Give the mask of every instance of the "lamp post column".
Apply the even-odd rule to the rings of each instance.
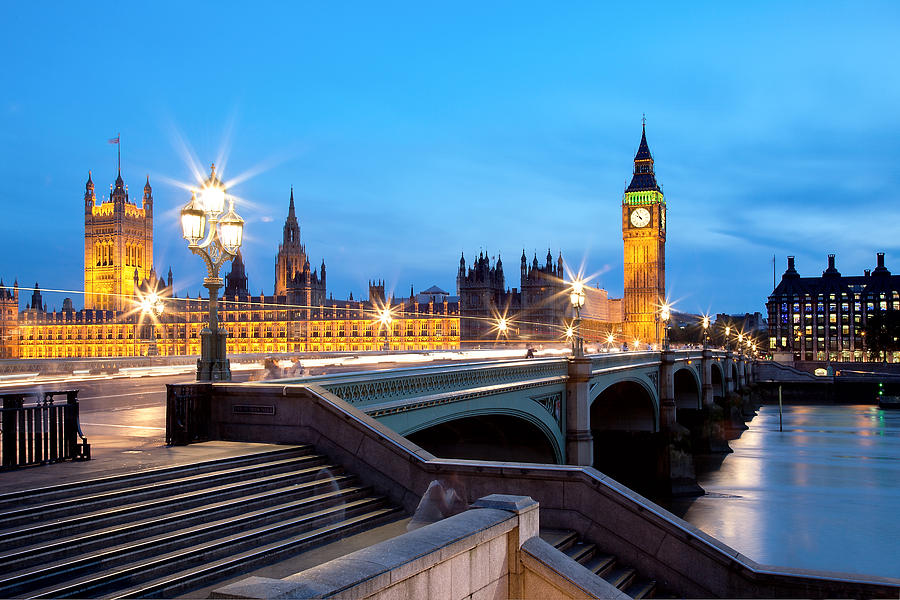
[[[206,278],[203,282],[209,293],[209,314],[208,325],[200,332],[201,340],[201,357],[198,361],[198,368],[197,379],[201,381],[231,381],[230,361],[227,357],[227,330],[220,329],[218,323],[218,293],[223,283],[221,278]]]

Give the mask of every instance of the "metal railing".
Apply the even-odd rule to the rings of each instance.
[[[81,430],[79,418],[78,390],[65,390],[0,394],[0,468],[5,470],[31,465],[45,464],[67,460],[90,460],[90,445]],[[65,402],[55,401],[58,396],[65,396]]]

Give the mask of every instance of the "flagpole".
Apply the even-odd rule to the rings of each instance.
[[[117,148],[117,168],[119,175],[121,171],[121,140],[120,133],[117,133],[117,144],[116,142]]]

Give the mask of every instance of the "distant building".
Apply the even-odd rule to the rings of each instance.
[[[130,307],[134,293],[134,282],[148,277],[153,266],[153,197],[148,175],[143,191],[142,204],[139,208],[130,198],[119,169],[114,185],[110,185],[110,193],[107,202],[97,201],[90,172],[85,188],[84,201],[84,276],[85,308],[116,311],[126,310]]]
[[[301,241],[299,224],[295,212],[293,189],[291,190],[288,213],[283,230],[283,242],[279,245],[276,262],[275,296],[286,296],[288,303],[309,308],[321,305],[326,299],[326,269],[324,259],[319,270],[311,270],[305,246]]]
[[[460,259],[457,277],[457,294],[459,299],[461,342],[464,346],[480,346],[505,343],[510,340],[538,343],[556,343],[566,341],[566,329],[572,324],[574,312],[569,299],[570,282],[565,280],[564,264],[561,253],[555,262],[549,249],[544,263],[540,264],[535,253],[530,265],[523,250],[520,262],[520,288],[507,288],[502,261],[499,256],[494,264],[482,251],[474,260],[472,266],[468,268],[464,255]],[[605,340],[608,333],[621,331],[622,313],[622,301],[609,299],[606,290],[585,287],[585,305],[582,310],[583,334],[587,341]],[[505,321],[506,331],[500,327],[501,319]]]
[[[753,313],[733,314],[719,313],[715,315],[714,327],[718,329],[724,329],[725,326],[730,326],[734,332],[746,332],[752,334],[768,331],[767,321],[759,311]]]
[[[894,275],[885,267],[884,253],[878,253],[875,270],[866,270],[862,276],[843,276],[836,268],[834,254],[828,255],[827,268],[820,277],[801,277],[795,268],[794,256],[788,256],[786,270],[766,303],[768,313],[769,347],[772,353],[791,353],[795,360],[861,361],[866,359],[866,342],[861,330],[872,316],[880,311],[900,311],[900,276]],[[889,358],[894,362],[900,361],[900,352]]]
[[[11,289],[7,289],[0,278],[0,359],[12,359],[18,357],[18,336],[19,292],[17,279]]]
[[[624,250],[624,330],[628,340],[639,340],[643,343],[658,344],[661,340],[660,308],[666,302],[665,281],[666,202],[662,189],[657,182],[654,171],[654,162],[647,143],[645,127],[642,127],[642,136],[634,160],[633,176],[622,197],[622,227]]]
[[[97,204],[90,174],[85,191],[85,309],[76,311],[68,298],[60,311],[48,311],[37,282],[25,309],[20,311],[18,283],[9,291],[0,281],[0,358],[124,357],[149,355],[199,355],[200,332],[207,323],[208,298],[176,297],[171,269],[165,281],[157,276],[152,261],[152,192],[147,179],[141,208],[131,203],[120,172],[107,202]],[[453,349],[459,347],[459,307],[454,298],[434,291],[404,300],[386,297],[383,281],[370,283],[368,301],[335,300],[326,296],[325,264],[312,271],[300,233],[292,190],[281,242],[276,257],[275,293],[251,295],[243,256],[239,253],[230,266],[218,307],[220,326],[228,330],[227,349],[229,353],[338,352],[380,350],[386,345],[395,350]],[[163,307],[161,314],[145,314],[141,309],[142,298],[159,297]],[[389,307],[392,317],[387,326],[377,319],[382,309]]]

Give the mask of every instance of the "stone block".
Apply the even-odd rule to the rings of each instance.
[[[431,600],[450,600],[452,596],[452,575],[450,561],[438,563],[427,572],[428,576],[428,593],[426,597]]]
[[[452,558],[448,561],[450,566],[451,575],[450,586],[451,589],[450,600],[461,600],[468,597],[471,593],[470,572],[470,555],[467,551]]]
[[[490,550],[490,542],[475,545],[469,552],[470,558],[470,586],[471,590],[477,590],[488,584],[492,568]]]
[[[472,596],[472,600],[506,600],[510,598],[509,591],[509,578],[505,574],[502,578],[491,581],[485,586],[480,589],[473,592]]]
[[[488,544],[490,555],[490,559],[491,571],[489,575],[489,579],[495,579],[508,574],[509,568],[508,536],[504,535],[495,538],[489,541]]]

